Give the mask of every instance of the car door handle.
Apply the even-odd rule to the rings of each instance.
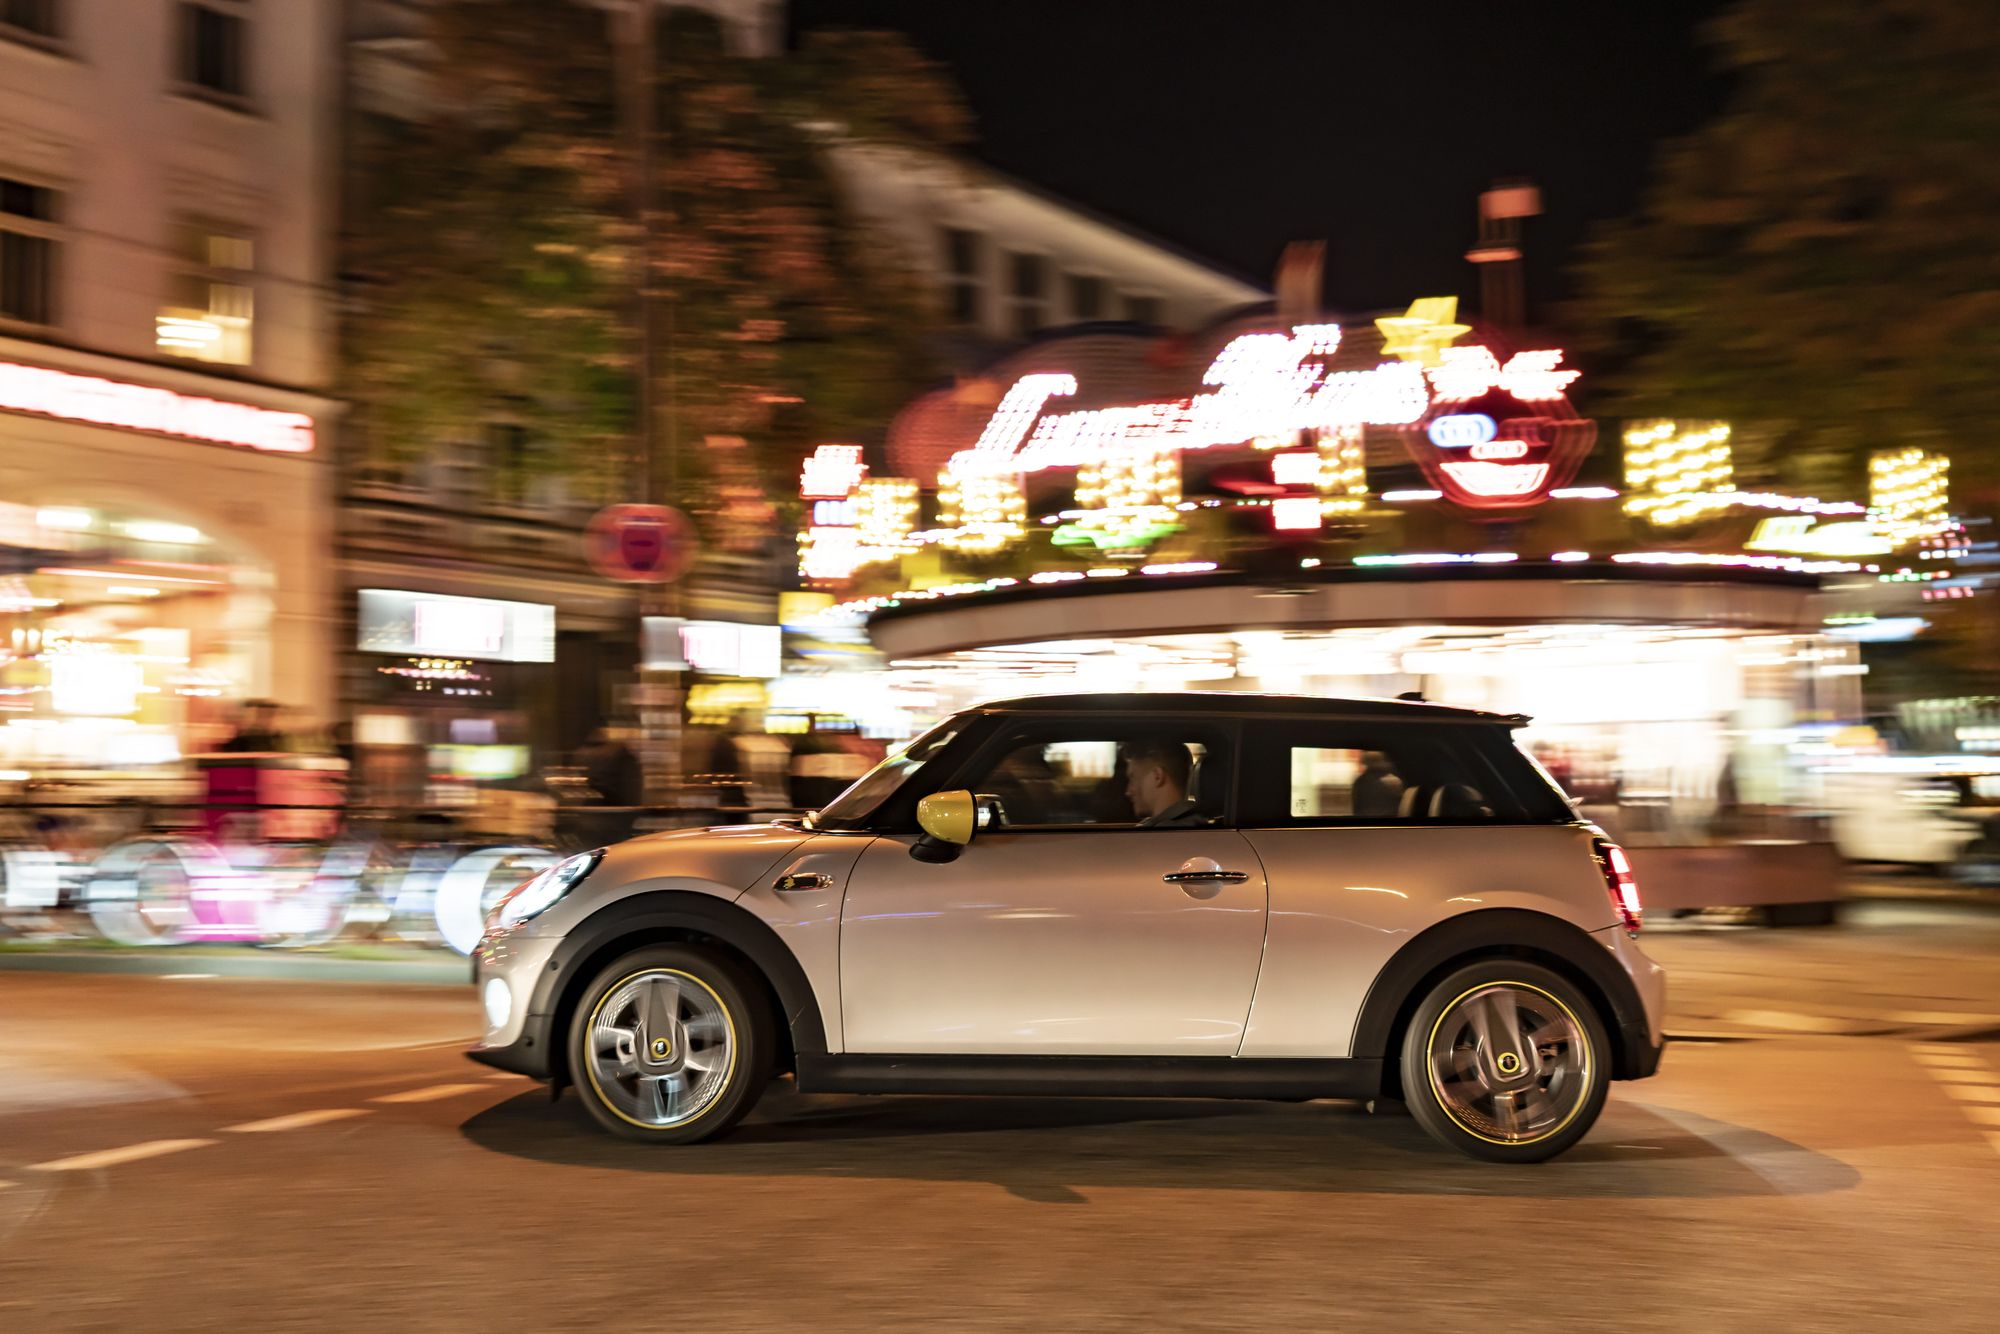
[[[1171,884],[1210,882],[1242,883],[1248,880],[1249,872],[1219,870],[1186,870],[1167,873],[1162,877],[1164,882]]]
[[[780,893],[815,891],[829,889],[833,884],[833,878],[825,873],[789,873],[780,877],[774,883],[773,888]]]

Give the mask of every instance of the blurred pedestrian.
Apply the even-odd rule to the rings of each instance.
[[[280,749],[280,738],[275,724],[279,706],[273,701],[266,699],[251,699],[242,705],[234,734],[216,748],[219,752],[236,753],[272,753]]]
[[[577,757],[596,805],[627,809],[598,812],[582,822],[593,841],[607,844],[631,837],[644,789],[643,771],[637,756],[623,740],[614,736],[608,728],[600,726],[592,731]]]

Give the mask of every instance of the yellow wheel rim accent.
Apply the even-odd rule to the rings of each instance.
[[[1588,1029],[1568,1005],[1550,992],[1533,984],[1505,979],[1497,979],[1479,983],[1463,992],[1443,1007],[1428,1036],[1425,1051],[1426,1074],[1433,1099],[1457,1127],[1485,1142],[1510,1147],[1538,1144],[1558,1134],[1571,1123],[1590,1099],[1596,1080],[1595,1054]],[[1556,1125],[1528,1138],[1506,1139],[1486,1134],[1459,1115],[1438,1079],[1434,1055],[1439,1034],[1445,1023],[1468,998],[1496,987],[1515,988],[1543,998],[1556,1008],[1572,1027],[1582,1059],[1576,1071],[1580,1085],[1572,1106]],[[1513,1056],[1518,1068],[1522,1057],[1509,1051],[1503,1055]]]
[[[738,1041],[732,1011],[716,991],[703,980],[680,969],[654,967],[639,970],[619,979],[607,988],[594,1006],[585,1026],[586,1049],[581,1055],[586,1077],[600,1104],[620,1119],[636,1127],[651,1131],[683,1128],[696,1123],[715,1109],[732,1080],[738,1057]],[[589,1044],[606,1004],[630,983],[647,976],[671,976],[695,985],[708,995],[724,1022],[727,1063],[716,1092],[700,1110],[687,1118],[662,1124],[640,1120],[626,1113],[606,1091],[601,1083]]]

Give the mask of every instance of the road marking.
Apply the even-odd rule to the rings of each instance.
[[[1843,1018],[1778,1011],[1755,1010],[1751,1011],[1730,1011],[1720,1016],[1723,1020],[1746,1026],[1783,1030],[1826,1033],[1845,1033],[1857,1026],[1875,1022],[1865,1018]]]
[[[171,1139],[150,1141],[31,1165],[34,1171],[79,1171],[114,1166],[212,1144],[217,1141],[209,1139]]]
[[[369,1101],[381,1103],[411,1103],[437,1100],[476,1090],[481,1086],[477,1084],[454,1083],[425,1087],[377,1097]]]
[[[1941,1086],[1946,1093],[1959,1100],[1969,1102],[1987,1102],[2000,1103],[2000,1087],[1993,1087],[1963,1084],[1945,1084]]]
[[[1943,1083],[2000,1084],[2000,1076],[1983,1069],[1945,1067],[1928,1070],[1933,1078]]]
[[[487,1076],[489,1082],[509,1081],[527,1079],[528,1076],[510,1072],[502,1072]]]
[[[348,1108],[333,1108],[298,1112],[267,1119],[222,1127],[226,1131],[240,1133],[278,1132],[305,1128],[335,1121],[369,1114],[368,1109]]]
[[[1888,1017],[1899,1023],[1946,1026],[1985,1025],[2000,1023],[2000,1017],[1989,1013],[1978,1013],[1947,1011],[1919,1011],[1915,1012],[1899,1012]]]

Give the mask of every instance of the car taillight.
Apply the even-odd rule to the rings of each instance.
[[[1627,855],[1621,847],[1605,839],[1594,840],[1594,849],[1604,873],[1609,894],[1628,934],[1636,935],[1642,927],[1643,911],[1640,893]]]

